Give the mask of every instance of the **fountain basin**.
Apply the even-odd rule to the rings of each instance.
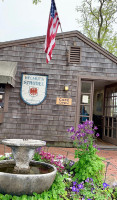
[[[36,174],[15,174],[7,172],[0,172],[0,193],[6,194],[7,193],[13,195],[19,195],[19,196],[23,194],[31,195],[34,193],[32,192],[41,193],[45,190],[48,190],[52,184],[55,178],[57,170],[53,165],[41,162],[35,161],[31,161],[30,163],[30,167],[34,168],[36,166],[37,168],[41,166],[42,166],[43,170],[41,169],[41,175],[36,172]],[[0,171],[4,171],[3,168],[7,169],[7,167],[10,168],[8,167],[14,168],[15,164],[15,161],[13,160],[7,160],[5,161],[0,161]],[[46,172],[45,172],[45,169],[47,169]]]

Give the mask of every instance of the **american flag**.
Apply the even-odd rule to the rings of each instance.
[[[47,63],[51,60],[52,56],[52,50],[54,49],[55,45],[55,39],[58,28],[58,27],[60,23],[56,7],[54,0],[51,0],[51,6],[50,11],[48,24],[47,33],[45,41],[45,45],[46,61]]]

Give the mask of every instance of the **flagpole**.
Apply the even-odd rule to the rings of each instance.
[[[64,42],[67,50],[68,50],[67,45],[65,40],[64,33],[62,29],[61,22],[60,23],[60,27],[63,37]],[[55,1],[56,0],[54,0],[54,1]],[[55,4],[56,4],[56,3],[55,2]],[[57,10],[57,7],[56,8]],[[59,20],[60,22],[60,19]]]
[[[62,30],[61,23],[60,24],[60,28],[63,35],[63,39],[67,50],[68,52],[67,44],[65,40],[64,33]]]

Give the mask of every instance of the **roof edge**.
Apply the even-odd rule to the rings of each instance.
[[[116,63],[117,63],[117,57],[112,54],[99,45],[88,38],[80,32],[76,30],[75,31],[71,31],[67,32],[59,33],[56,35],[56,39],[62,39],[70,37],[77,37],[90,46],[105,56],[112,61]],[[5,42],[1,42],[0,44],[0,48],[15,46],[20,45],[29,44],[39,42],[44,42],[45,40],[45,36],[46,35],[42,36],[28,38],[17,40],[9,41]]]

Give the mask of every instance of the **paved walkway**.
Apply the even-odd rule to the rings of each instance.
[[[107,174],[106,182],[110,184],[111,186],[114,182],[115,183],[117,184],[117,148],[114,148],[112,151],[112,148],[108,149],[106,145],[106,149],[105,151],[104,146],[98,153],[98,155],[105,158],[106,159],[105,163],[105,167],[107,162],[109,162],[110,163],[108,167]],[[71,160],[77,161],[78,160],[74,158],[74,156],[75,148],[70,148],[54,147],[44,147],[44,151],[49,152],[55,155],[56,155],[60,154],[65,156],[66,157]],[[4,155],[5,151],[6,153],[11,152],[11,149],[10,148],[3,145],[0,145],[0,155]]]

